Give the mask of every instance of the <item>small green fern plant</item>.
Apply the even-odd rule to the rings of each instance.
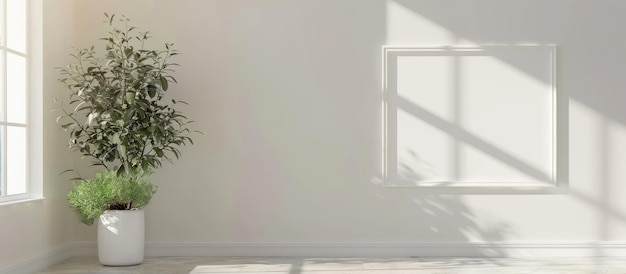
[[[148,182],[146,178],[148,174],[141,172],[135,172],[119,174],[114,170],[98,172],[94,178],[82,180],[68,194],[69,205],[76,210],[82,222],[87,225],[92,225],[94,221],[107,210],[129,210],[135,208],[143,208],[148,204],[156,190],[156,186]]]

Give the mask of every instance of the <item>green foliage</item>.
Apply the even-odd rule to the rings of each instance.
[[[129,210],[135,208],[143,208],[148,204],[152,196],[156,191],[156,186],[146,181],[147,174],[142,172],[135,172],[119,174],[115,171],[103,171],[96,174],[95,178],[80,181],[73,190],[68,193],[68,199],[70,206],[76,210],[82,222],[88,225],[92,225],[95,219],[99,217],[106,210]]]
[[[97,56],[94,47],[77,50],[72,56],[76,62],[62,69],[59,81],[65,84],[70,91],[69,106],[60,106],[64,114],[58,117],[57,121],[70,135],[69,147],[85,156],[95,159],[94,165],[101,165],[108,169],[115,169],[119,174],[139,169],[147,171],[161,167],[163,160],[171,161],[180,156],[179,147],[192,142],[188,125],[191,121],[174,108],[177,104],[186,102],[163,99],[171,82],[176,83],[176,79],[170,75],[173,66],[178,65],[170,62],[170,58],[178,54],[167,42],[162,50],[155,50],[144,48],[145,42],[150,39],[149,32],[138,32],[136,28],[128,25],[129,19],[124,17],[119,20],[106,14],[106,23],[109,27],[108,36],[100,39],[105,42],[106,54],[101,57]]]

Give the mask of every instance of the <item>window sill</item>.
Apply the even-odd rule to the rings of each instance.
[[[34,197],[32,198],[28,198],[18,199],[14,200],[0,201],[0,207],[7,205],[13,205],[17,204],[33,202],[46,200],[45,199],[45,197]]]

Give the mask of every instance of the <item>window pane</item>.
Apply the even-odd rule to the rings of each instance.
[[[7,0],[7,42],[8,48],[24,53],[26,49],[26,5],[25,0]]]
[[[5,21],[4,14],[4,5],[2,5],[3,1],[1,0],[0,1],[0,30],[3,30],[4,28]],[[0,31],[0,46],[5,46],[6,44],[5,36],[4,31]]]
[[[7,195],[26,193],[26,129],[23,127],[16,127],[8,126],[7,131]]]
[[[26,123],[26,66],[25,57],[24,57],[9,53],[7,56],[7,118],[8,122],[17,123]]]
[[[4,92],[3,93],[4,88],[5,74],[4,57],[3,50],[0,50],[0,121],[6,121],[5,114],[5,108],[4,99],[5,97],[3,96]]]

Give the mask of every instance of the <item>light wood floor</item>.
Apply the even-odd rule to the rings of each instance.
[[[496,259],[482,258],[303,258],[281,257],[170,257],[148,258],[141,265],[126,267],[107,267],[100,265],[95,257],[76,257],[38,273],[41,274],[76,274],[81,273],[114,274],[137,274],[148,273],[152,274],[189,273],[195,274],[204,273],[287,274],[358,274],[375,274],[450,273],[474,273],[478,274],[491,273],[539,274],[556,273],[568,274],[591,273],[607,273],[622,274],[626,273],[626,258],[570,258],[548,259],[522,259],[500,258]]]

